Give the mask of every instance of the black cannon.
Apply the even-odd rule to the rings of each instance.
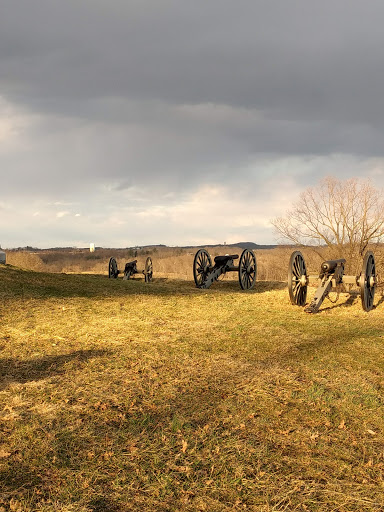
[[[234,271],[238,272],[239,281],[241,289],[252,289],[256,280],[257,269],[256,258],[252,250],[245,249],[241,254],[238,267],[234,264],[234,260],[240,257],[237,255],[232,255],[216,256],[214,259],[214,265],[212,265],[212,259],[208,252],[204,249],[199,249],[195,255],[193,265],[193,272],[195,284],[199,288],[209,288],[214,281],[217,281],[220,276],[228,272]]]
[[[319,276],[309,276],[307,270],[304,258],[300,251],[296,251],[292,253],[289,264],[288,277],[288,286],[290,299],[292,304],[302,306],[306,306],[307,289],[309,282],[314,278],[320,280],[320,284],[316,291],[315,295],[310,304],[305,307],[305,311],[309,313],[316,313],[324,300],[332,290],[339,291],[341,285],[356,285],[360,290],[360,294],[363,310],[370,311],[373,307],[375,289],[377,282],[374,254],[370,250],[365,254],[360,275],[356,276],[352,276],[344,275],[344,271],[346,259],[339,259],[326,261],[322,262]]]
[[[119,274],[123,273],[123,280],[129,280],[134,274],[144,274],[145,282],[147,283],[151,282],[153,278],[153,268],[152,259],[149,257],[147,257],[144,270],[140,271],[137,268],[137,260],[134,260],[125,264],[124,271],[119,271],[115,257],[111,257],[109,261],[108,268],[108,272],[109,278],[117,278]]]

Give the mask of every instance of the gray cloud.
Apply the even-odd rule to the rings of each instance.
[[[107,216],[138,216],[154,207],[167,209],[169,215],[213,183],[231,191],[238,208],[245,200],[252,210],[254,201],[264,202],[266,213],[274,196],[267,190],[276,189],[274,212],[300,190],[326,174],[372,176],[381,186],[382,176],[384,105],[381,98],[384,84],[383,30],[384,4],[378,0],[339,0],[331,2],[244,0],[155,1],[47,0],[8,0],[0,6],[0,167],[5,175],[0,193],[0,202],[29,216],[40,208],[55,221],[46,225],[47,240],[55,229],[67,240],[71,229],[82,233],[101,221],[99,209]],[[62,201],[72,203],[74,210],[60,218],[52,204]],[[69,223],[77,206],[90,222]],[[43,213],[29,218],[37,236]],[[265,226],[253,235],[267,236]],[[181,227],[174,225],[175,233],[181,233]],[[290,197],[283,196],[288,185]],[[151,237],[150,224],[146,236]]]
[[[8,2],[2,10],[0,37],[3,82],[8,93],[20,99],[29,96],[54,111],[63,99],[77,100],[110,96],[159,100],[172,103],[204,103],[211,102],[258,109],[280,116],[312,118],[314,114],[324,114],[332,119],[367,121],[382,118],[377,110],[383,108],[380,102],[384,71],[382,50],[383,36],[381,23],[384,13],[384,5],[379,0],[363,2],[350,0],[327,1],[317,4],[303,0],[270,2],[257,0],[180,2],[174,1],[119,2],[83,1],[22,1]]]

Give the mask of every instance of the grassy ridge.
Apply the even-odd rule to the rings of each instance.
[[[320,314],[312,316],[289,304],[287,292],[283,283],[259,282],[251,292],[241,292],[236,282],[224,281],[207,290],[197,290],[190,281],[156,280],[148,286],[141,280],[125,281],[90,275],[53,275],[0,267],[0,425],[2,432],[0,444],[0,510],[80,512],[123,511],[227,511],[231,510],[278,511],[384,511],[384,421],[383,417],[384,355],[383,304],[368,314],[362,311],[359,299],[343,295],[337,304],[325,303]]]

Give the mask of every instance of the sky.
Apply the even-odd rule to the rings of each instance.
[[[190,245],[252,241],[259,244],[274,244],[278,240],[270,221],[290,209],[302,191],[330,175],[343,179],[354,177],[369,179],[379,188],[384,187],[384,30],[384,1],[378,0],[205,0],[0,0],[0,247],[34,246],[40,248],[74,246],[128,247],[147,244]]]

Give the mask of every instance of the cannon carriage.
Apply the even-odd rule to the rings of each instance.
[[[374,254],[369,250],[365,255],[363,261],[361,273],[356,276],[349,276],[344,274],[346,259],[340,259],[325,261],[321,264],[320,272],[318,276],[309,276],[304,258],[300,251],[296,251],[291,254],[288,272],[288,287],[290,299],[292,304],[305,307],[306,313],[316,313],[325,299],[331,291],[338,291],[346,285],[359,287],[362,306],[365,311],[370,311],[373,307],[374,297],[377,280],[376,268]],[[306,305],[307,290],[308,286],[314,280],[320,280],[320,283],[310,304]]]
[[[119,270],[116,259],[112,256],[109,261],[108,268],[108,274],[109,278],[117,278],[119,274],[123,274],[123,280],[128,280],[132,277],[137,274],[143,274],[146,283],[152,282],[153,277],[153,266],[152,259],[148,256],[145,263],[145,267],[142,271],[137,269],[137,260],[130,261],[125,264],[124,271]]]
[[[220,276],[224,276],[228,272],[238,272],[238,278],[241,289],[246,290],[253,288],[256,281],[257,269],[256,258],[252,250],[245,249],[241,254],[238,266],[233,262],[240,257],[236,254],[232,255],[215,256],[214,261],[212,265],[212,259],[209,253],[204,249],[199,249],[195,255],[193,265],[193,270],[194,280],[197,287],[206,289],[210,287],[212,283],[218,280]]]

